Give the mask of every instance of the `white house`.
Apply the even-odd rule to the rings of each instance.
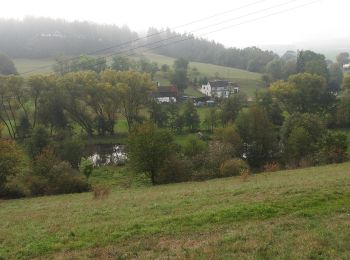
[[[348,64],[344,64],[343,67],[344,70],[350,70],[350,63]]]
[[[213,81],[208,81],[208,83],[202,86],[200,91],[207,96],[214,97],[224,98],[228,98],[232,93],[238,93],[239,91],[239,87],[238,85],[228,81],[224,80],[211,80]]]

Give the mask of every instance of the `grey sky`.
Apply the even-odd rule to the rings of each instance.
[[[191,32],[200,28],[230,20],[229,22],[205,29],[196,31],[194,35],[201,35],[206,38],[215,40],[229,46],[237,46],[275,44],[292,44],[309,41],[323,41],[330,38],[337,39],[350,38],[349,28],[350,0],[322,0],[307,6],[262,19],[260,17],[316,1],[313,0],[266,0],[257,4],[188,26],[176,29],[180,32]],[[0,17],[21,19],[26,16],[41,16],[71,20],[86,20],[95,22],[129,26],[133,30],[144,31],[151,26],[159,28],[174,27],[202,18],[234,9],[247,4],[258,2],[258,0],[229,0],[201,1],[179,0],[175,1],[155,0],[142,1],[132,0],[123,1],[113,0],[10,0],[1,4]],[[215,33],[207,34],[209,32],[222,29],[224,27],[231,27]],[[273,8],[269,10],[258,13],[261,9]],[[260,20],[245,23],[256,19]],[[282,6],[274,8],[277,4]]]

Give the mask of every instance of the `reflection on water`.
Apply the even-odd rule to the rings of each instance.
[[[90,160],[91,160],[96,167],[104,165],[124,165],[127,159],[127,155],[125,151],[125,147],[122,145],[88,145],[86,148],[85,152],[85,156]]]

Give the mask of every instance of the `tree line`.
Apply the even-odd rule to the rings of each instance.
[[[0,19],[0,34],[3,38],[0,42],[0,51],[13,58],[51,58],[61,54],[70,55],[79,55],[92,52],[112,46],[123,44],[122,48],[128,48],[132,45],[123,43],[136,39],[138,35],[125,26],[121,27],[113,25],[100,25],[92,23],[75,21],[76,22],[69,22],[57,19],[28,17],[22,20],[6,19]]]
[[[325,77],[330,67],[324,65],[322,56],[310,53],[297,56],[296,64],[304,71],[290,75],[287,79],[275,81],[262,91],[256,93],[253,101],[249,101],[244,93],[233,94],[228,99],[216,99],[217,106],[209,108],[201,121],[198,109],[192,100],[182,103],[158,104],[150,94],[157,86],[151,79],[152,74],[126,69],[131,64],[116,56],[114,65],[116,69],[84,70],[84,66],[77,71],[43,75],[33,75],[26,79],[15,75],[0,76],[0,117],[3,135],[7,132],[12,141],[1,137],[0,152],[7,155],[0,158],[1,176],[0,191],[10,196],[26,196],[85,191],[89,189],[88,178],[91,173],[91,164],[82,157],[83,144],[78,140],[79,136],[109,135],[115,136],[115,126],[121,118],[126,120],[128,127],[127,151],[129,158],[128,164],[137,172],[148,174],[153,184],[205,179],[257,172],[341,162],[348,160],[346,135],[333,129],[350,127],[350,77],[345,76],[339,91],[333,91],[329,86],[330,78]],[[179,58],[174,64],[174,69],[186,76],[188,72],[188,61]],[[190,134],[181,146],[175,142],[176,135]],[[28,166],[21,166],[25,161],[30,162]]]

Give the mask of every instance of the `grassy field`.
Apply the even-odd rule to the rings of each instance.
[[[263,87],[263,83],[261,79],[261,74],[257,73],[250,72],[243,70],[227,67],[210,64],[195,62],[190,62],[189,67],[196,67],[202,76],[206,76],[210,79],[220,78],[221,79],[226,79],[237,83],[241,86],[241,90],[247,94],[251,97],[253,96],[256,90]],[[145,57],[159,64],[166,64],[171,66],[175,60],[174,58],[147,52],[148,53],[143,53]],[[167,83],[161,76],[158,80],[162,83],[166,84]]]
[[[203,182],[166,185],[152,187],[141,175],[138,180],[130,177],[125,169],[103,168],[95,172],[91,180],[95,183],[104,183],[112,186],[112,191],[107,199],[94,199],[91,193],[77,194],[6,201],[0,201],[0,258],[5,259],[49,258],[70,259],[152,259],[156,258],[224,259],[350,259],[350,163],[336,165],[255,175],[244,181],[239,177],[212,180]]]
[[[54,60],[52,59],[13,59],[13,63],[14,62],[17,69],[18,73],[26,73],[22,76],[26,77],[33,74],[44,73],[48,73],[53,71]]]
[[[190,62],[190,67],[196,67],[201,75],[202,76],[206,76],[210,79],[218,78],[223,79],[229,80],[233,82],[237,82],[241,86],[241,90],[247,94],[252,97],[254,94],[255,90],[260,88],[263,86],[263,82],[261,80],[261,74],[249,72],[244,70],[237,69],[221,66],[203,63],[195,62]],[[45,73],[52,72],[52,66],[54,63],[53,59],[14,59],[15,66],[17,67],[19,73],[25,73],[24,76],[28,76],[32,74],[39,73]],[[147,52],[142,55],[152,61],[157,62],[160,67],[163,64],[172,65],[175,59],[170,57],[165,56]],[[157,72],[155,79],[162,84],[170,84],[168,79],[164,73]],[[27,73],[31,70],[36,70],[33,72]]]

